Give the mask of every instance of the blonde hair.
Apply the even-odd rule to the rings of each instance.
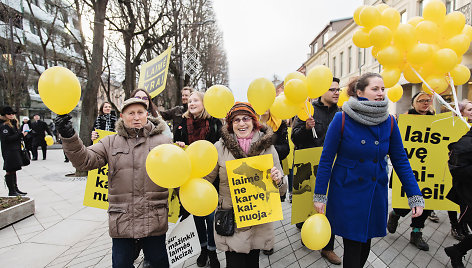
[[[420,91],[414,95],[412,99],[412,104],[411,102],[413,109],[417,110],[416,109],[415,104],[420,97],[425,95],[429,97],[431,99],[431,103],[429,107],[428,106],[428,111],[434,114],[435,114],[435,112],[433,108],[432,101],[432,95],[429,94],[423,91]]]
[[[193,117],[195,119],[207,119],[211,118],[211,116],[206,110],[204,106],[202,111],[199,115],[195,117],[190,113],[189,108],[182,116],[182,117],[187,118],[189,118]],[[204,103],[204,94],[203,92],[195,91],[190,94],[189,98],[189,100],[191,96],[195,95],[201,100],[203,106]]]
[[[9,119],[5,116],[0,116],[0,119],[4,121],[4,125],[5,124],[11,127],[11,128],[15,128],[14,127],[10,119]],[[19,123],[19,121],[15,114],[16,126],[17,130],[18,129],[20,128]]]
[[[470,104],[468,103],[472,104],[472,102],[467,99],[464,99],[458,103],[459,110],[461,114],[462,114],[467,104]]]

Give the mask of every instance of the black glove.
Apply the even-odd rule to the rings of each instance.
[[[64,114],[66,115],[59,115],[54,119],[54,123],[56,127],[57,130],[61,136],[65,138],[69,138],[71,137],[75,134],[75,130],[73,128],[72,123],[70,120],[72,117],[68,114]]]

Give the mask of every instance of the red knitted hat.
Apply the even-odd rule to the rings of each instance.
[[[249,116],[254,119],[252,120],[258,121],[258,116],[257,116],[255,111],[250,103],[246,102],[236,102],[233,106],[228,113],[226,117],[226,121],[228,125],[231,125],[233,120],[235,116],[243,114]]]

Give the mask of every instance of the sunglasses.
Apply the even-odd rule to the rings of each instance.
[[[14,115],[16,113],[4,113],[7,115]]]
[[[340,88],[329,88],[329,91],[334,92],[332,93],[340,92]]]
[[[245,123],[250,122],[248,121],[252,120],[252,118],[247,116],[245,116],[241,118],[236,118],[233,120],[233,124],[239,124],[241,121]]]
[[[148,100],[150,99],[146,96],[141,97],[139,96],[137,96],[133,97],[139,99],[144,100]]]

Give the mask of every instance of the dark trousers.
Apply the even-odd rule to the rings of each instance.
[[[204,217],[194,216],[194,220],[196,227],[201,247],[205,247],[212,251],[216,250],[216,247],[214,237],[214,229],[213,225],[214,219],[214,212],[212,212],[212,213]]]
[[[165,243],[165,234],[160,236],[155,236],[147,237],[139,239],[141,243],[145,259],[149,261],[152,267],[165,267],[169,267],[168,259],[167,254]],[[112,260],[113,268],[132,268],[135,257],[135,248],[138,243],[136,243],[136,239],[128,238],[112,238]]]
[[[464,239],[454,246],[464,255],[466,254],[468,250],[472,249],[472,235],[467,235]]]
[[[259,266],[259,257],[260,251],[259,249],[255,249],[253,250],[252,250],[248,253],[239,253],[230,251],[226,251],[225,253],[226,257],[226,267],[229,268],[258,268]]]
[[[37,151],[39,146],[41,147],[42,151],[43,159],[46,159],[47,146],[44,142],[44,144],[33,144],[32,149],[32,153],[33,159],[37,159],[38,157],[38,151]]]
[[[431,210],[423,210],[423,211],[422,215],[418,217],[412,218],[412,221],[410,227],[415,228],[424,228],[426,220],[431,213]],[[397,216],[398,215],[404,217],[412,210],[408,209],[402,209],[394,208],[393,210]]]
[[[335,236],[332,232],[331,237],[328,243],[323,249],[324,250],[330,251],[334,250],[334,244]]]
[[[366,243],[364,243],[343,238],[344,250],[343,263],[343,267],[348,268],[359,268],[364,267],[369,255],[371,244],[370,238]]]

